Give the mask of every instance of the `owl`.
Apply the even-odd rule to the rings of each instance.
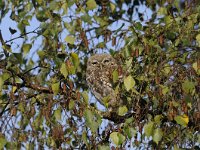
[[[120,103],[119,95],[117,94],[113,88],[112,77],[113,71],[118,69],[118,65],[117,62],[111,55],[107,54],[95,54],[88,59],[86,73],[86,79],[87,83],[93,94],[100,103],[105,106],[105,105],[107,103],[108,105],[106,106],[110,109],[108,110],[112,110],[118,107]],[[106,103],[105,103],[105,99],[106,101]]]

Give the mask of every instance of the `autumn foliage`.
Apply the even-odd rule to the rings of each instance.
[[[194,149],[199,149],[200,139],[200,33],[200,4],[198,0],[164,0],[157,1],[145,0],[114,0],[110,1],[90,0],[53,0],[22,0],[2,0],[0,4],[1,8],[0,19],[1,26],[0,39],[1,43],[0,56],[0,149],[51,149],[132,149],[179,149],[183,148]],[[106,107],[100,105],[91,94],[85,81],[86,61],[93,53],[104,53],[104,52],[112,54],[114,58],[120,62],[122,68],[117,72],[113,72],[113,86],[120,94],[126,104],[120,107],[118,112],[114,114],[106,111]],[[124,74],[123,80],[118,79],[118,74]]]

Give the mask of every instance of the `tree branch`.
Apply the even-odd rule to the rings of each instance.
[[[22,38],[26,35],[33,33],[37,34],[39,33],[35,31],[40,27],[38,27],[32,31],[24,33],[19,36],[14,38],[7,41],[5,41],[5,44],[10,42],[19,38]]]

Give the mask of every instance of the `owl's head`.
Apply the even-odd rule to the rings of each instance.
[[[115,59],[109,54],[96,54],[92,56],[88,59],[87,66],[87,67],[91,67],[97,69],[101,69],[109,67],[109,68],[111,67],[115,67],[113,68],[117,67],[117,64]]]

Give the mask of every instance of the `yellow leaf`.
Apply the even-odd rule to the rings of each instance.
[[[199,47],[200,47],[200,35],[199,33],[196,37],[197,42]]]
[[[14,93],[17,89],[17,87],[15,86],[12,87],[12,92]]]
[[[182,117],[186,124],[188,124],[189,120],[189,117],[185,114],[183,115],[182,116]]]
[[[60,86],[60,82],[58,82],[53,84],[52,83],[52,87],[51,85],[54,95],[57,95],[59,92]]]
[[[110,2],[110,7],[112,12],[114,12],[116,7],[114,3]]]
[[[75,40],[76,39],[72,36],[67,36],[65,39],[66,42],[70,44],[74,44]]]
[[[179,115],[174,118],[175,121],[179,124],[185,127],[187,126],[189,121],[189,117],[185,114],[183,115]]]
[[[127,91],[128,91],[135,86],[135,81],[130,74],[129,76],[124,79],[124,84]]]
[[[96,2],[94,1],[96,0],[88,0],[86,3],[88,9],[91,10],[95,9],[97,6]]]

